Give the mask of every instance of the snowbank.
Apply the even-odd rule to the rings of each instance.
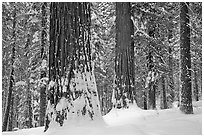
[[[129,109],[112,109],[107,115],[103,116],[103,120],[99,120],[87,122],[82,120],[78,121],[74,121],[65,122],[63,127],[55,126],[51,127],[45,134],[43,131],[45,127],[34,128],[30,129],[26,129],[10,132],[4,132],[3,135],[13,135],[30,134],[59,135],[68,134],[73,135],[77,134],[78,135],[125,135],[155,135],[159,134],[164,135],[202,135],[202,101],[198,102],[193,102],[194,114],[186,115],[180,112],[181,111],[177,108],[162,110],[143,110],[139,108],[135,105],[130,106]]]

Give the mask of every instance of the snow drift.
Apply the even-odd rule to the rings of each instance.
[[[29,129],[24,129],[16,131],[10,132],[3,132],[3,135],[12,135],[35,134],[50,135],[48,134],[57,135],[69,134],[76,135],[74,134],[81,135],[122,135],[146,135],[151,134],[158,135],[156,134],[165,135],[202,135],[202,100],[197,102],[193,102],[194,114],[186,115],[180,112],[179,108],[168,109],[162,110],[143,110],[136,106],[136,104],[129,107],[129,109],[112,109],[107,115],[103,116],[103,120],[89,121],[91,122],[81,120],[76,122],[75,120],[64,123],[63,127],[56,126],[52,125],[47,132],[43,133],[44,127],[41,127]]]

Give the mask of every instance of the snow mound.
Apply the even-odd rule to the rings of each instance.
[[[112,126],[128,124],[133,124],[138,123],[138,122],[143,120],[149,117],[156,116],[158,114],[157,110],[143,110],[140,108],[136,106],[138,105],[130,105],[128,109],[115,109],[115,108],[111,110],[108,114],[103,117],[106,123],[108,123],[108,125]],[[135,118],[138,121],[134,121]]]
[[[50,127],[47,132],[43,133],[44,127],[34,128],[30,129],[26,129],[10,132],[3,132],[3,135],[31,134],[58,135],[64,135],[68,134],[73,135],[149,135],[147,134],[154,135],[202,135],[202,100],[197,102],[193,102],[194,114],[185,115],[177,108],[161,110],[145,110],[141,109],[135,105],[130,105],[128,109],[112,109],[107,115],[103,116],[103,119],[99,119],[94,121],[89,121],[81,119],[76,120],[74,119],[65,122],[61,128],[58,123],[58,125],[52,124],[53,127]]]
[[[202,107],[202,100],[199,101],[191,103],[193,104],[193,107]]]
[[[24,129],[19,129],[15,131],[6,132],[2,132],[2,135],[40,135],[44,134],[43,130],[44,132],[44,127],[36,127],[38,128]]]
[[[45,134],[48,135],[67,135],[65,134],[74,135],[86,135],[93,134],[91,135],[98,134],[102,134],[106,132],[105,127],[106,125],[102,119],[98,119],[94,121],[88,121],[84,119],[78,119],[76,120],[72,119],[74,120],[65,121],[63,126],[61,128],[58,123],[54,123],[56,124],[54,127],[54,124],[50,124],[52,125]]]

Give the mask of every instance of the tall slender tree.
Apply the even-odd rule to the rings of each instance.
[[[147,57],[148,77],[147,84],[148,94],[148,101],[147,106],[148,104],[148,109],[155,109],[156,107],[156,95],[155,97],[156,91],[156,80],[155,78],[156,74],[155,70],[154,59],[153,52],[151,48],[149,48],[148,54]],[[156,30],[156,25],[154,21],[155,20],[154,17],[150,17],[148,29],[148,35],[153,38],[155,38]],[[151,42],[150,41],[149,46],[153,46],[154,43]]]
[[[191,63],[190,44],[190,26],[189,22],[190,18],[189,19],[188,9],[189,3],[187,2],[188,3],[181,2],[180,5],[180,52],[181,70],[181,102],[180,109],[183,113],[188,114],[192,114],[193,112],[192,103],[192,99],[191,82]]]
[[[11,70],[10,75],[9,86],[9,90],[7,99],[6,108],[3,121],[2,127],[2,131],[6,131],[7,130],[7,126],[9,117],[10,114],[9,114],[11,106],[12,94],[13,94],[14,78],[14,70],[15,54],[16,34],[16,7],[14,3],[13,8],[13,18],[12,22],[13,22],[12,32],[13,30],[12,34],[13,32],[12,37],[12,41],[11,45],[12,47],[11,62]]]
[[[115,72],[116,76],[115,81],[115,91],[114,95],[115,99],[115,106],[118,108],[124,107],[128,107],[129,102],[133,103],[134,97],[134,69],[134,43],[132,39],[133,33],[134,35],[134,30],[133,23],[131,19],[131,7],[130,3],[126,2],[117,2],[116,5],[116,45],[115,50],[116,48],[115,59]]]
[[[173,47],[171,45],[173,36],[172,32],[173,34],[172,30],[169,30],[168,33],[168,44],[169,42],[168,51],[169,57],[168,59],[169,71],[168,75],[169,79],[168,86],[168,90],[170,94],[170,102],[171,106],[174,101],[175,94],[174,91],[175,93],[174,88],[174,80],[173,73],[174,75],[173,68]]]
[[[45,48],[47,40],[45,39],[47,39],[47,35],[46,31],[47,27],[46,28],[47,17],[46,10],[47,6],[47,2],[43,2],[41,8],[42,17],[41,24],[42,28],[41,35],[41,57],[42,61],[41,66],[41,71],[40,76],[41,80],[40,93],[40,109],[39,120],[39,124],[40,126],[44,126],[44,122],[46,109],[46,82],[44,82],[44,78],[46,77],[46,73],[47,69],[46,71],[47,65],[46,67],[47,62],[46,64],[47,56],[46,58]]]
[[[32,107],[32,100],[31,85],[30,78],[31,72],[29,60],[29,56],[30,52],[29,54],[31,43],[31,36],[29,31],[28,30],[27,35],[26,42],[24,50],[25,51],[24,54],[25,52],[24,56],[26,64],[25,62],[25,64],[27,69],[26,71],[27,79],[26,81],[27,87],[26,91],[27,89],[27,95],[26,104],[28,109],[27,111],[27,115],[28,119],[27,124],[28,128],[32,128],[33,127],[32,122],[33,118]]]
[[[10,110],[9,121],[8,127],[8,131],[12,131],[13,130],[13,126],[14,114],[14,94],[13,92],[11,99],[11,104],[10,108],[11,106]]]
[[[167,103],[166,92],[165,79],[164,73],[161,77],[162,85],[162,92],[163,90],[162,97],[162,109],[167,109],[168,108]]]
[[[193,85],[194,89],[194,94],[196,102],[197,101],[199,101],[199,96],[198,83],[197,78],[198,80],[197,76],[198,77],[197,73],[197,69],[195,65],[195,63],[193,67],[194,67],[194,87]]]

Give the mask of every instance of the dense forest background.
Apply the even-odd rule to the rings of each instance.
[[[76,16],[81,16],[80,20],[76,21],[77,26],[82,26],[79,30],[90,30],[89,34],[83,33],[84,37],[90,37],[88,48],[92,51],[87,50],[88,58],[85,62],[94,62],[94,68],[89,68],[94,72],[100,106],[100,111],[104,116],[114,107],[120,108],[124,107],[128,107],[127,103],[135,102],[141,109],[163,109],[172,108],[174,101],[181,102],[182,95],[182,79],[185,79],[181,73],[183,68],[186,64],[181,63],[182,58],[181,54],[186,53],[181,47],[186,44],[181,37],[183,36],[182,27],[182,19],[187,16],[187,30],[190,32],[185,32],[189,38],[190,49],[190,60],[186,61],[190,64],[189,74],[191,86],[189,86],[191,94],[190,98],[197,101],[202,98],[202,2],[197,2],[183,3],[186,8],[182,10],[187,14],[181,17],[182,7],[180,3],[162,2],[144,2],[123,4],[108,2],[92,2],[87,8],[85,3],[82,11],[85,11],[85,15],[76,12]],[[66,16],[59,15],[66,15],[66,10],[71,10],[70,14],[75,13],[72,9],[66,9],[57,11],[56,9],[62,5],[58,4],[31,2],[20,2],[14,3],[10,2],[8,3],[2,3],[2,120],[6,130],[13,130],[13,128],[29,128],[33,127],[44,126],[47,102],[50,99],[48,89],[50,90],[50,73],[55,73],[50,63],[50,57],[53,57],[55,53],[52,49],[52,42],[61,42],[60,38],[67,37],[72,34],[65,31],[59,31],[54,22],[53,18],[57,20],[62,24],[61,20],[72,20]],[[124,75],[128,74],[128,79],[130,79],[128,91],[132,92],[120,96],[119,90],[124,88],[120,82],[124,84],[126,79]],[[118,30],[123,31],[123,28],[128,22],[126,35],[122,35],[122,38],[127,36],[127,39],[122,39]],[[122,66],[124,62],[129,63],[123,71],[119,69],[118,64]],[[68,26],[64,21],[63,30],[71,30]],[[131,41],[131,46],[127,50],[125,44]],[[121,60],[126,57],[129,62],[121,61],[121,65],[117,60]],[[82,39],[75,31],[77,39]],[[59,57],[63,59],[64,52]],[[74,97],[80,96],[77,92]],[[124,101],[127,97],[130,101]],[[123,54],[124,48],[127,52]],[[87,24],[83,26],[84,21]],[[58,40],[54,40],[57,36]],[[125,42],[129,37],[129,41]],[[125,70],[129,72],[122,72]]]

